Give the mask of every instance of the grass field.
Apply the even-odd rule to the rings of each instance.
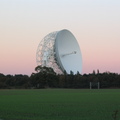
[[[118,110],[117,119],[115,120],[120,120],[120,89],[110,89],[102,90],[104,89],[96,90],[98,89],[91,90],[71,89],[42,89],[38,90],[0,90],[0,120],[114,120],[112,116],[113,113],[114,115],[114,111]]]

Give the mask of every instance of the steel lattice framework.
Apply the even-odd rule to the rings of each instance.
[[[39,43],[36,54],[36,59],[37,65],[39,65],[53,68],[56,73],[59,74],[63,74],[63,73],[60,67],[57,62],[56,58],[55,47],[55,39],[58,32],[53,32],[44,37],[40,43]]]

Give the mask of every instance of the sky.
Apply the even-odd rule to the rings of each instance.
[[[120,73],[120,0],[0,0],[0,73],[7,74],[24,74],[31,75],[31,73],[35,72],[34,70],[37,65],[36,62],[36,51],[39,43],[45,36],[51,32],[60,30],[67,29],[73,33],[77,40],[79,44],[82,54],[83,67],[82,68],[82,74],[88,74],[93,72],[93,70],[97,71],[98,68],[101,73],[107,71],[116,73]]]

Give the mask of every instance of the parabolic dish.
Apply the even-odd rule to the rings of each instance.
[[[77,41],[73,34],[69,31],[65,29],[60,31],[54,32],[53,32],[44,37],[44,38],[40,43],[38,47],[37,52],[36,60],[38,65],[40,65],[48,67],[52,67],[57,74],[62,74],[65,70],[68,74],[72,71],[75,75],[77,72],[81,73],[82,69],[82,57],[78,42]]]

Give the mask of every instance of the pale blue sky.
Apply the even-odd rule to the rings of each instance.
[[[70,30],[74,35],[78,41],[82,52],[83,60],[83,73],[89,73],[94,70],[98,69],[102,72],[108,71],[120,73],[120,55],[119,57],[120,49],[120,14],[120,0],[0,0],[0,73],[9,74],[16,74],[20,73],[25,74],[31,74],[36,66],[36,50],[38,45],[40,41],[43,37],[49,33],[57,30],[66,29]]]

